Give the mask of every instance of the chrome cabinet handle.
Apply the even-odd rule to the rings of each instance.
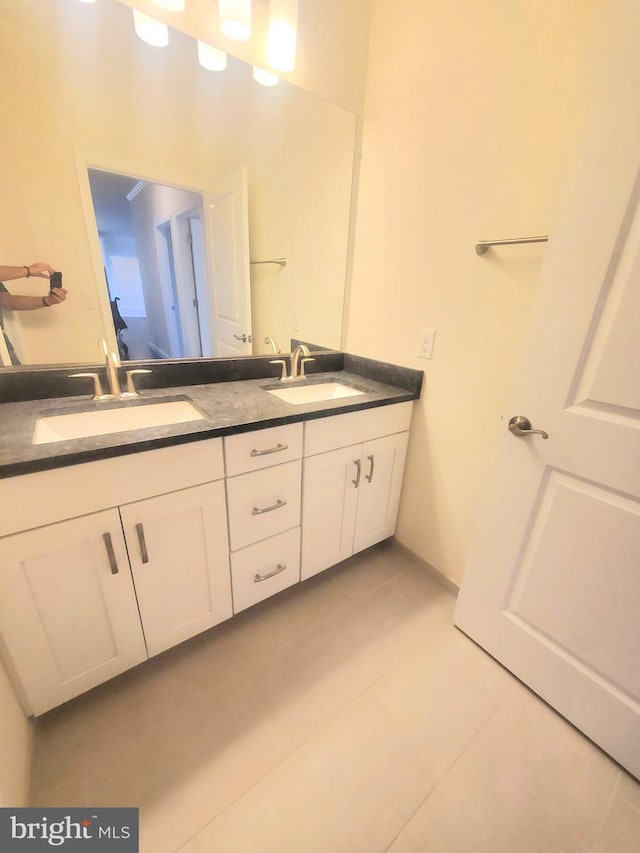
[[[149,559],[143,525],[142,523],[137,523],[135,526],[137,532],[141,554],[142,562],[144,564],[148,563]]]
[[[288,449],[288,445],[279,443],[275,447],[262,450],[253,449],[250,454],[251,457],[258,457],[274,453],[280,452],[284,450]]]
[[[370,462],[370,467],[369,474],[364,476],[370,484],[373,478],[374,472],[374,454],[367,456],[367,458]]]
[[[103,541],[104,541],[108,557],[111,571],[112,574],[118,574],[119,570],[113,546],[111,535],[109,532],[103,534]]]
[[[264,581],[273,577],[277,575],[286,570],[287,566],[282,564],[277,564],[276,569],[269,573],[263,575],[258,573],[254,577],[254,583],[258,583]]]
[[[540,435],[544,439],[548,439],[549,435],[546,431],[532,428],[532,425],[528,418],[521,416],[513,416],[508,423],[508,428],[511,433],[517,436],[535,435],[534,434]]]
[[[359,487],[361,473],[361,463],[360,459],[357,459],[353,461],[356,466],[356,479],[351,481],[356,489]]]
[[[264,508],[253,507],[251,515],[256,516],[271,512],[280,508],[284,507],[288,502],[283,500],[278,499],[275,504]]]

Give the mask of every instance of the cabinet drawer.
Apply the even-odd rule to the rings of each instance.
[[[413,403],[407,402],[353,412],[322,419],[310,421],[305,424],[305,443],[304,456],[310,456],[404,431],[409,429]]]
[[[299,460],[252,473],[243,475],[226,481],[231,551],[235,551],[248,545],[300,525],[301,461]]]
[[[231,566],[234,612],[236,613],[298,582],[300,578],[300,529],[299,527],[243,549],[231,555]]]
[[[227,476],[232,476],[265,468],[300,458],[302,454],[302,445],[303,427],[302,423],[296,423],[224,437],[224,448]]]

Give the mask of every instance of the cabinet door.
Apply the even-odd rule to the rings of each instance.
[[[219,623],[232,615],[226,512],[223,481],[218,481],[130,504],[120,508],[149,657],[157,654]]]
[[[355,445],[304,459],[303,479],[303,534],[301,580],[305,579],[351,556],[358,490],[358,471],[361,466],[361,445]]]
[[[357,513],[353,543],[353,553],[357,552],[391,536],[395,530],[405,462],[408,437],[408,433],[404,432],[365,443],[362,449],[362,472],[358,493]]]
[[[118,511],[112,509],[7,537],[0,541],[0,626],[12,666],[17,674],[31,711],[37,715],[93,687],[144,660],[147,656]]]

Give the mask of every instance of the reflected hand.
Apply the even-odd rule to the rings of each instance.
[[[62,303],[66,300],[67,292],[66,288],[53,288],[47,296],[47,299],[49,306]]]
[[[38,277],[49,278],[50,274],[54,272],[54,268],[50,265],[46,263],[42,262],[36,262],[29,265],[28,268],[31,277]]]

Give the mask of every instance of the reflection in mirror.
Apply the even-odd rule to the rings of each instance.
[[[355,130],[355,116],[284,81],[269,89],[254,82],[249,65],[230,57],[226,72],[210,72],[198,65],[196,41],[172,29],[168,48],[152,48],[135,36],[130,6],[113,0],[90,4],[67,0],[0,0],[2,146],[0,216],[3,226],[2,255],[14,264],[42,260],[62,271],[69,293],[66,303],[53,311],[30,311],[7,319],[8,332],[24,365],[95,362],[101,357],[96,342],[105,337],[116,348],[111,301],[121,306],[125,297],[114,291],[110,300],[105,280],[105,266],[113,287],[113,272],[103,260],[88,172],[92,169],[195,192],[201,197],[202,258],[209,285],[225,271],[235,280],[220,297],[204,286],[205,272],[196,288],[198,302],[207,302],[206,319],[185,328],[166,322],[166,306],[171,304],[171,265],[167,262],[155,285],[163,297],[164,325],[152,317],[141,258],[137,307],[127,307],[131,320],[142,320],[141,288],[148,320],[156,324],[148,340],[159,358],[198,351],[222,356],[271,352],[270,337],[286,352],[291,338],[304,339],[332,348],[340,348]],[[243,174],[248,226],[243,229],[248,250],[242,264],[233,247],[214,236],[225,229],[224,204],[228,191],[224,181]],[[173,253],[176,271],[183,261],[176,253],[176,230],[165,222],[164,231],[154,222],[156,246]],[[37,296],[37,282],[31,279],[12,284],[12,292]],[[184,320],[181,284],[176,282],[176,309]],[[245,301],[248,307],[244,322],[239,318],[238,305]],[[286,266],[258,262],[286,257]],[[122,336],[133,343],[133,321]],[[133,291],[126,298],[135,306]]]
[[[232,190],[206,214],[202,193],[90,168],[88,174],[114,331],[121,360],[209,357],[249,353],[250,309],[248,280],[249,258],[244,235],[248,229],[243,172],[238,175],[236,195]],[[210,252],[206,248],[205,233],[211,240]],[[210,272],[207,254],[213,257],[213,268]]]

